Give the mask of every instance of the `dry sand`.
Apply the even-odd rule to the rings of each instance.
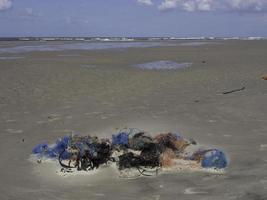
[[[123,199],[201,199],[205,200],[248,199],[267,199],[267,82],[260,78],[267,73],[267,41],[220,41],[201,45],[181,45],[175,41],[173,46],[165,45],[157,47],[91,50],[33,51],[35,52],[0,53],[0,139],[1,143],[0,186],[0,199],[34,199]],[[228,153],[231,163],[225,174],[221,175],[200,172],[190,173],[162,174],[155,178],[119,179],[113,172],[106,170],[91,176],[61,177],[44,165],[35,165],[28,161],[33,145],[43,141],[53,142],[59,137],[73,132],[103,136],[110,136],[116,128],[121,126],[136,127],[156,133],[162,131],[177,131],[186,137],[191,137],[203,144],[211,144],[224,150]],[[153,62],[159,60],[168,60],[180,63],[193,63],[192,67],[176,70],[145,70],[134,68],[137,64]],[[0,42],[0,48],[6,48],[27,45],[27,42]],[[245,90],[225,95],[221,92],[244,87]],[[40,45],[31,41],[30,45]]]

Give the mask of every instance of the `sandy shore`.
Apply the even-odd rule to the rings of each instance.
[[[137,48],[91,50],[72,50],[1,53],[0,66],[0,135],[1,139],[0,190],[0,199],[138,199],[226,199],[267,199],[267,82],[260,78],[267,73],[267,41],[220,41],[199,45],[180,45],[179,41],[171,45]],[[217,175],[205,173],[188,173],[164,174],[154,178],[143,178],[131,180],[119,179],[109,171],[79,178],[67,178],[56,176],[42,166],[34,165],[28,161],[33,145],[43,141],[53,142],[59,137],[73,132],[103,136],[110,136],[119,126],[137,127],[155,133],[162,131],[177,131],[186,137],[191,137],[203,144],[211,144],[226,150],[232,162],[224,175]],[[179,63],[193,63],[191,67],[177,70],[145,70],[132,67],[139,64],[153,62],[158,60],[168,60]],[[27,42],[1,42],[0,48],[6,48],[27,45]],[[224,95],[221,93],[244,87],[242,91]]]

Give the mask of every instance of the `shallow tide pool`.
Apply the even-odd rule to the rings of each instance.
[[[188,62],[177,63],[177,62],[166,60],[159,60],[161,61],[157,61],[145,63],[135,65],[133,66],[140,69],[149,70],[171,70],[184,69],[192,66],[192,63]]]

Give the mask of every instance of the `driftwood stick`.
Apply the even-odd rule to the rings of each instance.
[[[224,94],[228,94],[240,91],[247,89],[245,87],[241,87],[243,88],[240,88],[228,91],[221,93]]]

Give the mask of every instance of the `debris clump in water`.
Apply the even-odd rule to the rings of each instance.
[[[74,135],[66,136],[57,140],[55,144],[51,145],[47,143],[41,143],[34,147],[32,152],[36,157],[38,163],[42,163],[42,160],[51,159],[59,163],[62,172],[89,171],[97,169],[102,165],[108,165],[108,163],[115,163],[120,172],[127,170],[133,169],[137,170],[139,175],[149,176],[157,174],[159,169],[170,169],[177,168],[181,169],[181,164],[189,168],[208,169],[223,169],[228,166],[228,162],[224,152],[215,148],[197,148],[197,142],[193,140],[188,140],[178,134],[172,133],[163,133],[159,134],[154,137],[143,131],[136,129],[124,129],[113,135],[111,139],[88,136]],[[193,146],[194,148],[189,148]]]

